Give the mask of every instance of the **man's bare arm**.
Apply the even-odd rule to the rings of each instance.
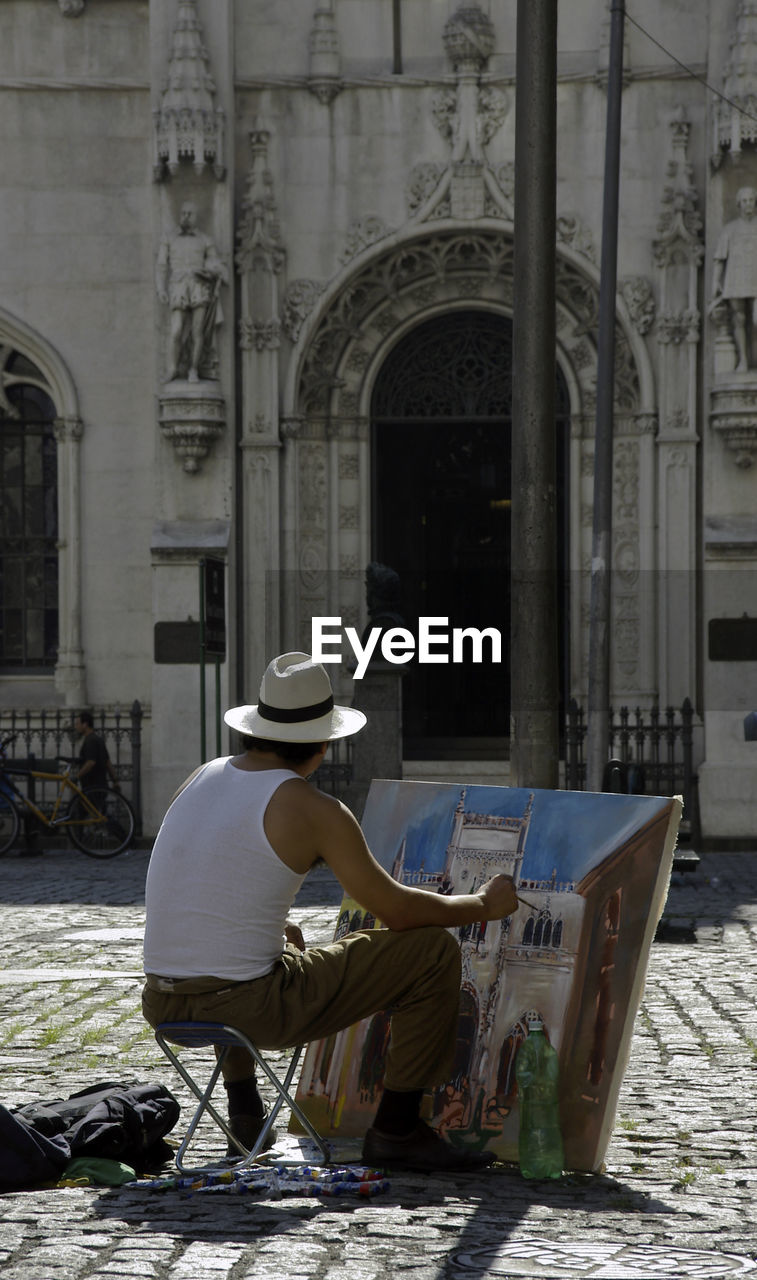
[[[284,784],[275,795],[266,813],[265,830],[279,857],[294,870],[305,872],[319,856],[327,863],[348,895],[393,930],[432,925],[449,927],[504,917],[517,910],[517,899],[511,877],[497,875],[473,894],[449,896],[399,884],[378,863],[370,852],[359,825],[349,810],[339,802],[295,780]]]

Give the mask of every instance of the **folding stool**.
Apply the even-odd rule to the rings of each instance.
[[[250,1039],[239,1029],[221,1022],[163,1022],[156,1028],[155,1037],[161,1049],[199,1102],[176,1154],[175,1161],[180,1172],[187,1174],[200,1174],[217,1167],[188,1168],[184,1163],[184,1158],[202,1116],[206,1111],[243,1157],[234,1167],[240,1170],[253,1164],[263,1150],[269,1134],[284,1102],[317,1145],[327,1164],[330,1157],[328,1147],[289,1091],[304,1046],[296,1046],[283,1080],[279,1079]],[[270,1081],[278,1095],[255,1143],[249,1152],[234,1136],[229,1125],[212,1103],[212,1094],[221,1073],[223,1061],[230,1047],[234,1045],[244,1047]],[[183,1047],[219,1046],[220,1050],[207,1085],[203,1090],[169,1045],[168,1041]]]

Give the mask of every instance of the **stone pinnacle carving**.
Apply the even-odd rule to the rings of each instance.
[[[154,174],[157,181],[178,172],[181,161],[190,160],[199,174],[207,164],[212,164],[215,175],[220,181],[224,175],[223,155],[224,111],[214,103],[216,87],[209,69],[209,61],[194,0],[180,0],[168,68],[167,83],[161,97],[160,107],[154,114],[155,148]]]
[[[489,17],[479,7],[477,3],[462,4],[448,21],[444,28],[443,39],[445,49],[455,72],[464,71],[479,73],[484,69],[494,47],[495,39],[494,27]]]

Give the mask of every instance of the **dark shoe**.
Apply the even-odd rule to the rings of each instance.
[[[252,1149],[267,1119],[267,1114],[262,1116],[253,1116],[242,1113],[229,1117],[229,1125],[234,1135],[248,1151]],[[263,1150],[269,1150],[273,1145],[276,1138],[275,1128],[270,1130],[264,1143]],[[239,1150],[229,1141],[227,1151],[227,1158],[241,1158]]]
[[[365,1164],[432,1172],[461,1171],[474,1171],[485,1167],[494,1161],[495,1156],[488,1152],[468,1151],[453,1147],[442,1139],[432,1128],[420,1120],[415,1128],[407,1135],[400,1136],[385,1134],[372,1127],[368,1129],[363,1142],[362,1159]]]

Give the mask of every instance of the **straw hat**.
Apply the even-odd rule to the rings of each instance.
[[[226,711],[224,717],[225,723],[242,734],[283,742],[323,742],[348,736],[359,731],[367,721],[365,715],[357,709],[335,705],[330,680],[325,668],[304,652],[291,652],[276,657],[271,661],[262,678],[258,704],[237,706]]]

